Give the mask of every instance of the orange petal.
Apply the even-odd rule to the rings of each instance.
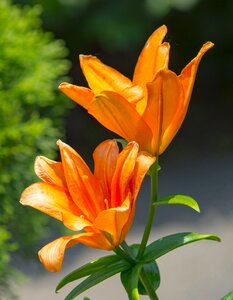
[[[203,56],[208,50],[214,46],[215,45],[211,42],[208,42],[204,44],[195,58],[184,68],[179,76],[180,81],[183,87],[184,92],[185,96],[185,101],[184,105],[187,107],[191,96],[192,91],[195,80],[196,74],[198,67],[199,64]]]
[[[84,214],[90,221],[94,219],[99,212],[105,208],[102,190],[100,185],[98,181],[92,173],[89,168],[84,161],[76,151],[66,144],[58,140],[58,144],[60,149],[64,171],[68,188],[73,200],[76,204],[83,212]]]
[[[138,153],[139,148],[137,143],[133,142],[131,142],[125,147],[119,155],[117,161],[116,167],[112,181],[111,190],[111,207],[115,207],[120,206],[125,199],[129,191],[129,183],[131,178],[132,178]]]
[[[145,150],[150,151],[151,147],[150,147],[152,136],[151,130],[150,129],[132,105],[120,95],[113,92],[106,91],[101,94],[96,96],[90,105],[88,112],[94,116],[100,123],[110,130],[114,132],[129,141],[135,141],[140,144],[141,149]]]
[[[183,92],[182,87],[180,83],[176,74],[169,70],[165,69],[158,72],[153,82],[147,84],[148,94],[148,103],[145,111],[143,117],[153,132],[153,145],[155,153],[160,154],[159,148],[162,141],[163,135],[165,131],[170,125],[176,113],[183,101]]]
[[[213,43],[207,42],[201,49],[198,54],[182,71],[178,78],[182,87],[182,95],[179,100],[179,106],[175,115],[172,121],[169,126],[164,133],[160,149],[161,154],[167,147],[179,129],[186,115],[193,87],[195,80],[197,69],[200,61],[202,57],[205,53],[207,51],[212,47],[213,47]]]
[[[71,99],[86,109],[88,109],[89,104],[91,101],[94,95],[92,91],[91,90],[87,88],[74,85],[64,82],[59,85],[59,90],[60,90]]]
[[[151,166],[152,166],[156,159],[156,157],[152,156],[149,153],[142,151],[138,153],[138,157],[137,157],[135,166],[132,179],[131,180],[132,189],[133,193],[133,199],[136,199],[137,196],[141,186],[143,180],[147,172]]]
[[[125,236],[122,235],[122,230],[127,222],[131,212],[131,207],[130,203],[131,201],[131,197],[130,192],[122,204],[122,205],[117,207],[102,211],[98,216],[93,223],[95,227],[104,232],[106,232],[111,235],[112,240],[111,241],[111,242],[114,247],[114,248],[120,244],[123,240]]]
[[[183,88],[184,94],[185,95],[183,107],[185,108],[183,111],[183,115],[185,116],[189,103],[192,91],[194,84],[197,71],[199,64],[203,56],[208,50],[214,46],[214,44],[210,42],[206,42],[202,47],[195,58],[183,69],[181,73],[178,77],[180,81]]]
[[[133,80],[134,83],[139,85],[144,86],[153,79],[155,74],[162,68],[167,67],[169,54],[169,48],[170,48],[168,43],[161,44],[167,32],[167,29],[165,25],[163,25],[153,32],[147,41],[138,59],[135,69]]]
[[[54,184],[61,187],[66,188],[66,183],[64,175],[63,167],[61,163],[62,162],[58,162],[54,161],[42,156],[38,156],[36,159],[34,169],[37,176],[44,181],[48,183]]]
[[[169,43],[165,43],[161,44],[167,32],[167,27],[164,25],[155,30],[154,32],[149,38],[146,43],[139,57],[136,65],[133,79],[133,83],[142,86],[144,89],[144,98],[136,104],[136,108],[141,116],[144,111],[147,105],[146,88],[146,84],[152,80],[157,72],[162,68],[168,68],[170,46]]]
[[[122,237],[125,237],[130,227],[131,227],[134,216],[135,210],[135,204],[137,196],[141,186],[141,184],[146,174],[150,167],[154,162],[156,158],[152,156],[146,152],[139,152],[136,162],[133,174],[133,176],[130,183],[131,189],[133,193],[132,196],[131,206],[131,210],[130,214],[126,223],[122,229]]]
[[[119,72],[112,68],[104,64],[98,59],[94,56],[80,55],[80,62],[82,70],[87,80],[89,87],[93,90],[95,94],[98,94],[105,90],[118,92],[123,96],[130,102],[136,102],[140,100],[143,96],[143,91],[141,87],[135,85],[126,77]]]
[[[56,272],[60,271],[64,256],[64,253],[66,249],[80,242],[88,246],[101,249],[107,250],[111,250],[112,246],[105,237],[102,233],[87,232],[85,233],[78,234],[71,236],[64,236],[53,241],[42,248],[38,253],[40,260],[47,270],[51,272]]]
[[[23,193],[20,200],[21,204],[30,206],[43,212],[63,222],[65,226],[72,230],[81,230],[87,226],[92,224],[79,216],[83,214],[74,203],[67,193],[62,189],[56,186],[42,182],[40,182],[32,185],[27,188]]]
[[[105,200],[106,201],[110,200],[111,194],[111,185],[112,179],[116,166],[117,159],[119,151],[117,144],[115,140],[107,140],[98,145],[93,154],[94,162],[94,174],[96,178],[100,181],[103,191]]]
[[[143,118],[151,130],[153,135],[152,144],[152,152],[150,152],[154,155],[158,154],[160,140],[161,140],[163,116],[162,114],[163,112],[163,82],[162,84],[163,79],[161,75],[161,70],[156,76],[155,80],[152,82],[147,84],[147,97],[148,95],[147,105],[143,115]]]

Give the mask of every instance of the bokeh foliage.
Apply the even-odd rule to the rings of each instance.
[[[0,22],[1,26],[0,35],[0,134],[0,256],[0,287],[5,282],[9,272],[8,263],[12,252],[19,254],[29,255],[36,251],[35,242],[50,232],[48,226],[49,218],[34,210],[28,209],[19,204],[20,194],[26,186],[37,180],[33,173],[33,165],[36,154],[44,155],[54,159],[56,154],[56,139],[62,138],[64,131],[64,114],[68,107],[67,101],[61,94],[56,92],[59,82],[64,79],[63,76],[68,72],[69,64],[65,58],[68,54],[64,44],[61,40],[55,40],[52,35],[42,30],[39,17],[40,7],[22,9],[12,5],[8,0],[0,0]]]

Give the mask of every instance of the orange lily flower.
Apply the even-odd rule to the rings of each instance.
[[[172,140],[179,129],[185,117],[189,103],[199,62],[206,51],[212,47],[214,43],[208,42],[204,44],[195,58],[185,66],[179,76],[168,69],[169,54],[170,46],[167,42],[162,42],[168,29],[163,25],[152,34],[146,43],[138,59],[132,81],[125,77],[120,73],[110,67],[105,65],[95,57],[91,56],[80,56],[81,67],[89,85],[90,89],[73,85],[68,83],[62,83],[58,88],[73,100],[82,106],[100,122],[104,126],[129,141],[135,140],[139,145],[141,150],[147,151],[153,155],[158,155],[164,152]]]
[[[123,241],[131,225],[133,219],[135,207],[135,201],[143,179],[150,166],[153,164],[155,159],[147,153],[143,152],[139,152],[139,147],[137,143],[133,142],[129,143],[120,153],[117,144],[114,140],[107,140],[100,144],[94,151],[93,156],[95,165],[93,174],[78,153],[66,144],[60,141],[57,142],[61,154],[62,162],[53,161],[41,156],[36,159],[35,164],[35,171],[37,175],[43,182],[38,182],[26,188],[22,195],[20,200],[21,204],[30,206],[39,210],[59,220],[69,229],[73,231],[81,231],[83,232],[61,237],[43,247],[39,252],[39,258],[46,268],[50,271],[59,271],[61,267],[64,255],[65,249],[79,242],[91,247],[107,250],[112,250]]]

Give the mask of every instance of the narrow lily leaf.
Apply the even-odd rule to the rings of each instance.
[[[125,261],[126,260],[121,259],[111,264],[107,265],[101,270],[94,273],[93,273],[83,281],[77,286],[66,296],[65,300],[72,300],[83,292],[110,277],[116,274],[126,270],[130,268],[130,264]]]
[[[67,284],[75,280],[77,280],[83,277],[85,277],[95,272],[99,271],[107,266],[120,260],[122,259],[119,256],[115,255],[112,255],[108,256],[102,257],[84,265],[77,269],[73,271],[63,278],[58,284],[56,288],[56,292],[66,285]]]
[[[215,235],[211,234],[204,234],[189,232],[185,232],[183,233],[179,233],[170,235],[162,238],[154,242],[147,246],[143,257],[143,262],[149,262],[153,261],[167,253],[177,248],[188,244],[194,242],[205,239],[208,240],[221,241],[219,237]]]
[[[157,290],[160,284],[160,274],[158,266],[156,262],[152,261],[152,262],[145,264],[143,268],[148,280],[150,281],[151,286],[153,286],[154,290]],[[146,290],[145,289],[143,284],[140,279],[138,284],[138,288],[139,294],[144,295],[148,295]]]
[[[129,300],[140,300],[140,298],[138,290],[138,285],[140,273],[143,266],[142,264],[137,264],[131,268],[121,273],[121,281],[127,292]]]
[[[123,148],[129,143],[124,139],[118,138],[114,140],[117,140],[115,141],[121,144],[122,148]]]
[[[159,201],[155,203],[159,205],[168,204],[180,204],[185,205],[193,209],[198,212],[200,212],[200,209],[198,204],[192,197],[184,195],[182,195],[176,194],[178,195],[172,194],[174,195],[169,195],[164,197],[160,199],[159,200]]]
[[[233,300],[233,290],[231,291],[226,295],[222,298],[220,299],[223,300]]]

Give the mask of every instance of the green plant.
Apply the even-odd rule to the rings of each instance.
[[[65,58],[67,51],[63,41],[55,40],[51,34],[42,31],[39,15],[41,7],[28,8],[21,8],[14,6],[8,0],[0,0],[0,22],[1,26],[0,37],[0,131],[0,250],[0,286],[6,283],[8,271],[7,265],[10,260],[10,256],[16,249],[18,254],[31,255],[36,241],[43,236],[45,226],[49,221],[46,217],[36,212],[23,208],[18,202],[21,192],[33,179],[33,165],[35,158],[35,153],[55,157],[56,140],[64,135],[63,122],[64,113],[68,106],[68,102],[57,91],[57,86],[67,72],[70,65]]]

